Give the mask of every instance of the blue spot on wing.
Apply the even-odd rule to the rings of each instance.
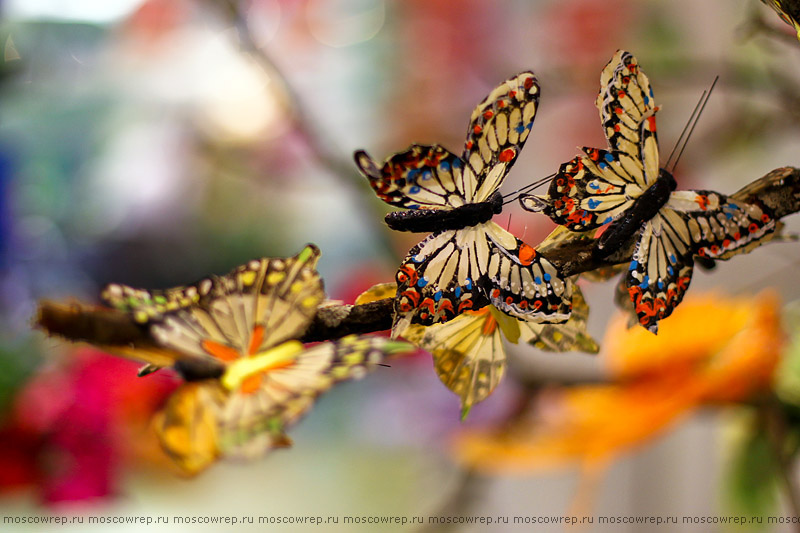
[[[649,276],[645,275],[640,285],[640,288],[645,289],[649,286]]]
[[[433,295],[433,299],[437,302],[441,299],[442,295],[442,291],[440,290]]]
[[[410,187],[409,191],[411,194],[415,194],[419,192],[421,190],[419,186],[413,185],[415,186]]]
[[[604,157],[607,162],[609,162],[609,163],[614,161],[614,158],[612,154],[610,153],[606,153]]]
[[[521,122],[515,127],[515,131],[520,134],[524,132],[526,128],[526,126]]]
[[[552,276],[548,273],[545,273],[544,276],[543,275],[545,281],[550,281],[551,277]]]
[[[425,277],[421,277],[417,282],[417,286],[421,288],[427,285],[428,281]]]
[[[472,280],[468,278],[467,278],[465,282],[465,286],[467,290],[471,290],[472,288]]]
[[[540,285],[542,282],[541,278],[537,276],[534,279],[535,284]]]
[[[593,209],[599,206],[602,202],[602,201],[597,200],[590,198],[587,203],[589,208]]]
[[[457,298],[461,296],[462,290],[460,286],[457,286],[455,289],[455,295]]]
[[[630,263],[629,270],[635,270],[638,266],[638,261],[635,260]]]
[[[657,285],[659,289],[663,289],[664,285],[663,281],[659,279],[657,283]]]
[[[598,166],[600,169],[604,169],[608,168],[608,164],[605,162],[600,162],[598,165]]]
[[[602,224],[606,224],[612,221],[612,217],[610,216],[608,216],[602,223]]]
[[[667,268],[667,270],[670,276],[672,276],[674,273],[674,268],[673,270],[672,266],[668,265]]]
[[[449,170],[451,166],[449,162],[447,161],[441,161],[439,165],[439,168],[444,171],[445,171]]]

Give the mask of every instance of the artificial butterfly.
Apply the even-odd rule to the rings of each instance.
[[[159,345],[174,354],[174,366],[189,381],[179,387],[156,418],[156,428],[164,450],[186,473],[193,474],[204,469],[220,456],[256,457],[275,447],[290,444],[283,430],[310,409],[317,396],[339,381],[361,377],[387,355],[408,349],[410,345],[381,337],[351,336],[306,347],[298,340],[309,326],[324,295],[322,282],[315,268],[320,252],[316,246],[308,245],[296,256],[285,259],[258,259],[238,267],[225,276],[212,276],[192,285],[163,291],[146,291],[115,284],[107,286],[101,296],[114,308],[130,312],[136,321],[148,326],[151,335]]]
[[[441,146],[412,145],[408,150],[389,157],[380,169],[364,150],[354,153],[357,165],[380,199],[392,205],[409,210],[387,214],[386,223],[395,230],[434,233],[411,249],[396,274],[397,287],[393,335],[399,335],[412,323],[427,325],[449,321],[465,311],[479,309],[491,303],[506,314],[528,320],[557,323],[566,321],[570,314],[572,288],[553,265],[530,247],[490,220],[502,209],[503,199],[498,190],[529,134],[538,105],[539,87],[532,72],[524,72],[505,81],[492,91],[473,111],[462,157],[453,154]]]
[[[446,323],[427,326],[413,324],[402,333],[405,339],[432,354],[436,375],[446,387],[460,397],[462,421],[467,416],[473,405],[484,400],[492,393],[503,377],[506,367],[506,352],[502,339],[503,335],[512,343],[523,342],[545,351],[562,352],[577,350],[589,353],[597,353],[600,348],[586,330],[589,309],[579,288],[575,286],[573,296],[573,311],[568,321],[562,324],[542,324],[513,318],[501,313],[493,306],[489,305],[477,310],[466,311]],[[395,283],[375,285],[359,297],[356,303],[365,303],[383,298],[386,293],[395,293]]]
[[[625,279],[627,290],[641,325],[656,334],[658,321],[668,316],[682,299],[691,279],[694,255],[714,259],[726,259],[763,240],[776,228],[774,216],[764,205],[742,202],[712,191],[675,191],[676,183],[670,172],[660,167],[654,114],[658,111],[648,79],[640,69],[637,59],[626,51],[619,50],[601,73],[601,88],[596,101],[610,149],[583,148],[584,154],[562,165],[551,183],[547,196],[521,195],[520,201],[526,210],[543,212],[572,231],[589,231],[611,222],[597,241],[594,252],[601,257],[607,257],[638,232],[637,241]]]
[[[773,8],[779,15],[782,20],[794,28],[797,33],[798,39],[800,39],[800,0],[762,0],[763,3]]]

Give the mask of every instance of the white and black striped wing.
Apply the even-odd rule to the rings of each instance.
[[[673,192],[667,206],[681,213],[686,217],[694,255],[716,259],[726,260],[735,255],[748,252],[773,237],[778,223],[773,214],[763,206],[756,203],[739,200],[711,191],[698,191],[690,190]]]
[[[466,202],[465,188],[474,186],[475,177],[460,158],[439,145],[428,146],[414,144],[408,150],[391,155],[379,168],[366,152],[358,151],[355,155],[356,163],[363,175],[367,177],[371,186],[378,197],[393,206],[411,209],[450,209],[461,206]]]
[[[497,87],[476,107],[471,116],[464,152],[462,158],[468,165],[475,179],[464,181],[464,192],[466,201],[470,203],[487,201],[499,187],[519,154],[531,130],[536,114],[540,92],[536,78],[532,72],[523,72],[506,80]]]
[[[487,268],[489,256],[489,248],[483,225],[457,230],[446,231],[433,234],[411,249],[396,274],[397,290],[394,307],[396,315],[392,333],[399,336],[410,323],[426,325],[449,321],[465,310],[475,310],[487,305],[489,301],[476,283]]]
[[[541,323],[560,323],[568,320],[572,307],[572,281],[563,278],[557,268],[541,254],[494,223],[486,223],[486,234],[490,252],[488,267],[481,281],[491,303],[501,311],[516,318]]]
[[[659,174],[659,158],[656,129],[655,114],[658,110],[648,78],[639,67],[638,60],[627,51],[618,50],[601,73],[601,87],[595,103],[600,113],[601,121],[612,152],[620,152],[642,163],[643,172],[635,177],[642,189],[655,182]]]
[[[583,148],[584,154],[562,164],[551,183],[546,197],[525,194],[520,197],[521,205],[527,210],[536,212],[542,211],[555,222],[577,232],[595,229],[610,222],[630,208],[643,191],[639,183],[645,173],[640,161],[624,153],[591,148]]]
[[[690,283],[693,270],[693,264],[690,233],[686,217],[669,207],[663,207],[652,219],[645,223],[634,251],[626,278],[628,291],[640,324],[654,333],[657,333],[657,322],[671,314],[673,310],[681,301]]]
[[[596,102],[610,149],[582,148],[583,154],[562,165],[550,185],[547,196],[523,195],[519,199],[525,209],[536,212],[542,211],[557,223],[565,226],[574,231],[587,231],[612,221],[632,206],[634,201],[659,177],[659,163],[655,116],[657,110],[648,79],[639,68],[638,62],[630,53],[619,50],[601,73],[601,87]]]

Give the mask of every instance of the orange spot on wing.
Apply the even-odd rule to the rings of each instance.
[[[238,351],[228,346],[215,341],[206,339],[202,341],[201,345],[204,350],[217,359],[224,361],[234,361],[241,358],[242,354]]]
[[[486,318],[482,330],[482,335],[488,336],[493,334],[497,328],[497,322],[495,318],[489,314]]]
[[[260,372],[249,376],[243,380],[241,385],[240,392],[247,394],[251,394],[255,392],[261,385],[263,378],[263,374]]]
[[[247,353],[251,355],[257,352],[263,340],[264,336],[264,326],[260,325],[256,325],[253,329]]]
[[[520,262],[524,265],[529,265],[533,260],[536,256],[536,251],[530,246],[524,243],[521,243],[519,251],[519,256]]]

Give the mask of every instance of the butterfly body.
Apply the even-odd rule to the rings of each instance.
[[[356,164],[379,198],[391,205],[409,210],[390,214],[386,219],[391,228],[403,231],[430,232],[430,236],[411,249],[396,273],[397,288],[393,334],[399,335],[412,323],[427,325],[449,321],[463,312],[479,309],[491,303],[504,312],[523,319],[545,322],[563,322],[570,316],[572,287],[546,258],[490,220],[503,206],[498,190],[526,140],[533,123],[539,98],[539,87],[532,72],[524,72],[502,82],[473,110],[463,153],[459,156],[438,145],[415,145],[386,159],[380,166],[362,150],[355,153]]]
[[[672,174],[661,168],[659,178],[637,198],[636,197],[628,210],[610,223],[606,229],[597,240],[592,252],[597,258],[605,258],[615,252],[637,232],[642,228],[643,224],[652,219],[669,200],[671,193],[677,188],[677,184]]]
[[[395,211],[386,215],[385,221],[392,230],[419,233],[427,233],[450,230],[458,230],[488,222],[496,214],[502,213],[503,199],[499,192],[495,192],[493,196],[487,201],[483,202],[465,204],[461,206],[445,210],[430,209],[422,210]]]

